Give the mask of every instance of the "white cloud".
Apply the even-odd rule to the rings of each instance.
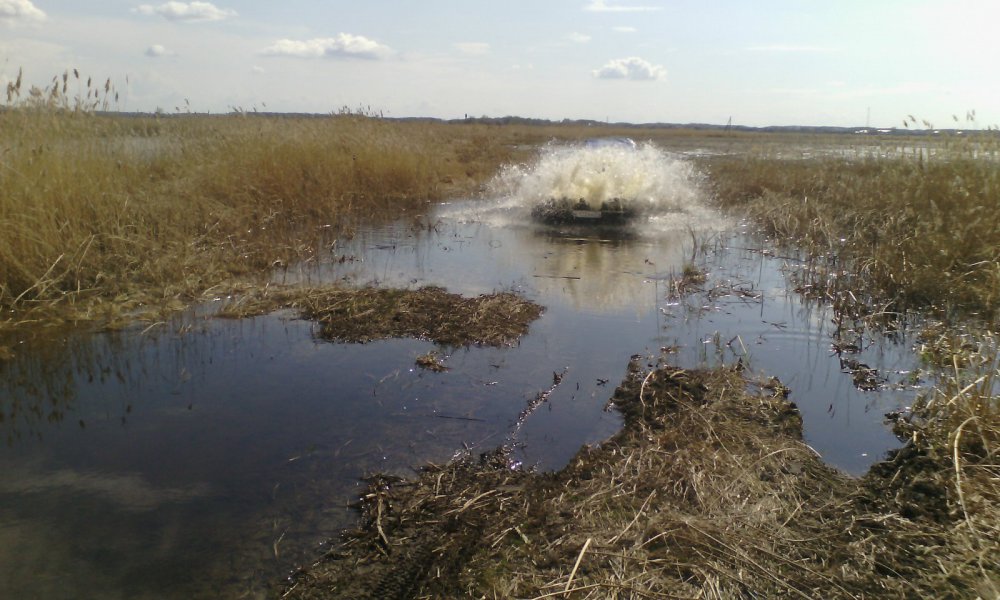
[[[610,5],[603,0],[591,0],[590,3],[584,6],[583,10],[594,12],[645,12],[662,10],[662,7],[650,6],[632,6]]]
[[[209,2],[194,1],[189,3],[172,1],[156,6],[144,4],[132,10],[136,13],[151,16],[156,15],[172,21],[215,21],[237,16],[236,12],[231,9],[222,9]]]
[[[592,38],[588,35],[576,32],[572,32],[565,37],[570,41],[577,43],[585,43],[589,42]]]
[[[637,33],[637,28],[630,26],[616,26],[612,28],[612,30],[619,33]]]
[[[490,52],[490,46],[488,43],[476,42],[461,42],[453,44],[454,47],[464,54],[471,55],[484,55]]]
[[[157,44],[153,44],[147,48],[144,54],[149,57],[154,58],[165,56],[171,54],[163,45]]]
[[[665,78],[666,74],[665,67],[652,64],[638,57],[630,57],[621,59],[613,59],[599,69],[593,71],[594,77],[605,79],[654,80]]]
[[[383,58],[392,53],[391,48],[362,36],[344,33],[340,33],[336,37],[301,40],[282,39],[262,50],[262,54],[269,56],[286,56],[302,58],[328,58],[347,57],[371,59]]]
[[[25,23],[40,22],[46,20],[46,14],[35,6],[30,0],[0,0],[0,23],[8,24],[12,25],[19,22]]]

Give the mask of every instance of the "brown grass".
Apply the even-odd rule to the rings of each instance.
[[[635,362],[612,400],[626,418],[623,431],[598,448],[584,448],[563,471],[549,475],[513,470],[492,455],[427,469],[414,482],[375,477],[361,504],[363,524],[319,562],[298,574],[284,593],[287,598],[578,598],[915,597],[995,597],[1000,566],[995,474],[963,478],[966,515],[956,494],[927,485],[927,480],[954,481],[953,461],[930,458],[914,462],[900,453],[864,480],[850,480],[827,467],[800,439],[800,420],[794,406],[766,385],[749,394],[741,374],[731,370],[689,371],[668,367],[646,372]],[[903,514],[920,493],[945,511]]]
[[[724,206],[746,212],[781,244],[805,247],[816,268],[808,283],[833,295],[849,288],[857,295],[871,297],[870,303],[894,311],[931,309],[943,315],[978,315],[991,321],[1000,307],[1000,231],[994,224],[1000,221],[1000,163],[990,158],[970,158],[957,151],[925,160],[919,157],[786,159],[755,155],[711,160],[707,166],[716,196]]]
[[[915,400],[911,410],[895,416],[897,433],[908,443],[867,474],[861,497],[868,514],[858,522],[880,528],[853,543],[874,569],[894,577],[881,585],[894,596],[997,597],[1000,584],[999,514],[1000,478],[996,455],[1000,444],[1000,406],[997,395],[997,340],[992,331],[1000,311],[1000,231],[994,225],[1000,218],[1000,172],[995,131],[980,136],[880,157],[795,159],[756,154],[706,161],[717,196],[725,206],[749,213],[779,244],[801,251],[807,267],[793,274],[799,279],[799,291],[832,302],[839,333],[856,335],[867,327],[897,327],[907,312],[941,319],[924,327],[917,341],[931,386]]]
[[[239,116],[167,120],[11,111],[0,118],[3,139],[18,141],[5,148],[0,180],[5,192],[0,202],[0,305],[17,313],[39,305],[82,304],[91,306],[123,296],[138,302],[173,297],[185,298],[235,277],[258,273],[278,263],[310,258],[326,228],[341,228],[353,220],[414,211],[446,193],[447,168],[433,159],[450,151],[447,141],[426,128],[391,125],[367,118],[333,117],[326,119],[257,119]],[[157,133],[149,137],[134,137],[130,130],[147,126]],[[88,129],[87,136],[63,135],[70,128]]]
[[[396,218],[408,211],[424,211],[428,202],[455,194],[471,194],[502,164],[528,151],[517,147],[521,135],[497,135],[488,125],[449,126],[440,123],[394,122],[351,113],[317,117],[267,117],[244,113],[225,115],[134,116],[94,112],[115,107],[114,85],[85,81],[74,73],[55,78],[47,88],[22,91],[19,79],[8,87],[7,105],[0,107],[0,271],[0,328],[73,320],[106,319],[139,306],[189,300],[208,289],[257,275],[275,265],[314,257],[324,235],[333,235],[360,219]]]

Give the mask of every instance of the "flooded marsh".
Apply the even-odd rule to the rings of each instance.
[[[456,198],[432,207],[420,218],[360,225],[309,247],[309,260],[280,264],[254,295],[221,296],[168,318],[114,332],[12,337],[10,356],[0,361],[4,483],[0,484],[0,591],[11,596],[120,598],[267,597],[298,566],[311,564],[358,515],[348,506],[369,489],[362,477],[412,477],[420,466],[507,447],[510,465],[547,472],[565,468],[584,444],[599,445],[621,430],[624,417],[608,403],[632,363],[643,369],[668,363],[676,369],[735,368],[771,397],[787,393],[802,418],[802,439],[827,466],[857,477],[901,444],[885,422],[884,414],[905,412],[931,383],[921,373],[919,321],[903,321],[891,331],[847,325],[835,302],[795,291],[815,266],[809,251],[792,251],[733,214],[721,214],[709,192],[711,179],[687,157],[650,145],[598,174],[585,193],[606,194],[613,186],[647,198],[655,209],[630,227],[544,226],[530,220],[531,202],[592,159],[559,146],[532,163],[510,163],[479,198]],[[338,334],[319,311],[301,310],[304,303],[278,290],[366,289],[380,295],[429,290],[467,299],[517,299],[515,306],[485,302],[471,309],[507,320],[525,307],[543,307],[498,345],[428,333],[454,309],[432,304],[430,321],[404,339]],[[377,313],[397,322],[406,310],[359,306],[341,317],[356,324]],[[280,298],[265,309],[254,298]],[[775,472],[799,468],[782,463]]]

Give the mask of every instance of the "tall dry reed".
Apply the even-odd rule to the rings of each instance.
[[[835,257],[864,289],[899,309],[931,307],[945,313],[979,313],[992,319],[1000,305],[1000,206],[1000,163],[991,158],[973,158],[957,152],[934,157],[822,158],[805,160],[750,156],[713,160],[707,167],[722,205],[746,211],[780,242],[806,246],[813,255]]]
[[[25,315],[44,307],[47,321],[88,318],[100,307],[122,308],[169,298],[185,299],[213,286],[296,258],[309,258],[322,227],[334,228],[360,218],[396,217],[453,193],[469,193],[513,155],[514,146],[485,125],[451,127],[441,123],[393,122],[350,112],[318,117],[259,116],[244,112],[228,115],[130,115],[111,112],[119,97],[110,81],[94,82],[74,72],[53,79],[47,87],[23,90],[21,75],[7,86],[7,103],[0,108],[0,305],[7,326],[40,317]]]

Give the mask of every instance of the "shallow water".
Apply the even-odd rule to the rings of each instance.
[[[390,340],[356,346],[315,340],[311,324],[284,313],[237,321],[210,318],[224,299],[150,328],[19,345],[16,360],[2,365],[0,469],[0,598],[113,598],[259,597],[284,574],[320,554],[320,545],[353,519],[347,505],[362,489],[357,478],[379,470],[404,475],[426,461],[445,461],[464,448],[476,453],[509,442],[524,465],[557,470],[584,444],[600,443],[620,427],[619,416],[604,409],[632,354],[662,356],[683,367],[743,361],[750,372],[779,377],[803,412],[806,441],[831,464],[857,474],[898,443],[883,424],[883,413],[910,401],[913,391],[858,392],[831,351],[831,313],[787,291],[786,278],[796,261],[773,256],[760,241],[698,206],[676,206],[632,230],[559,230],[529,224],[523,204],[507,199],[440,205],[419,227],[407,221],[368,229],[330,244],[327,260],[274,274],[276,282],[333,282],[411,287],[438,285],[467,295],[514,289],[547,308],[516,348],[442,348],[449,371],[437,374],[414,367],[414,358],[436,347],[421,340]],[[900,383],[914,361],[906,345],[875,339],[858,358]],[[670,293],[672,277],[693,261],[709,274],[703,289],[681,299]],[[553,373],[565,373],[552,395],[518,426],[518,416],[538,394],[553,385]]]

